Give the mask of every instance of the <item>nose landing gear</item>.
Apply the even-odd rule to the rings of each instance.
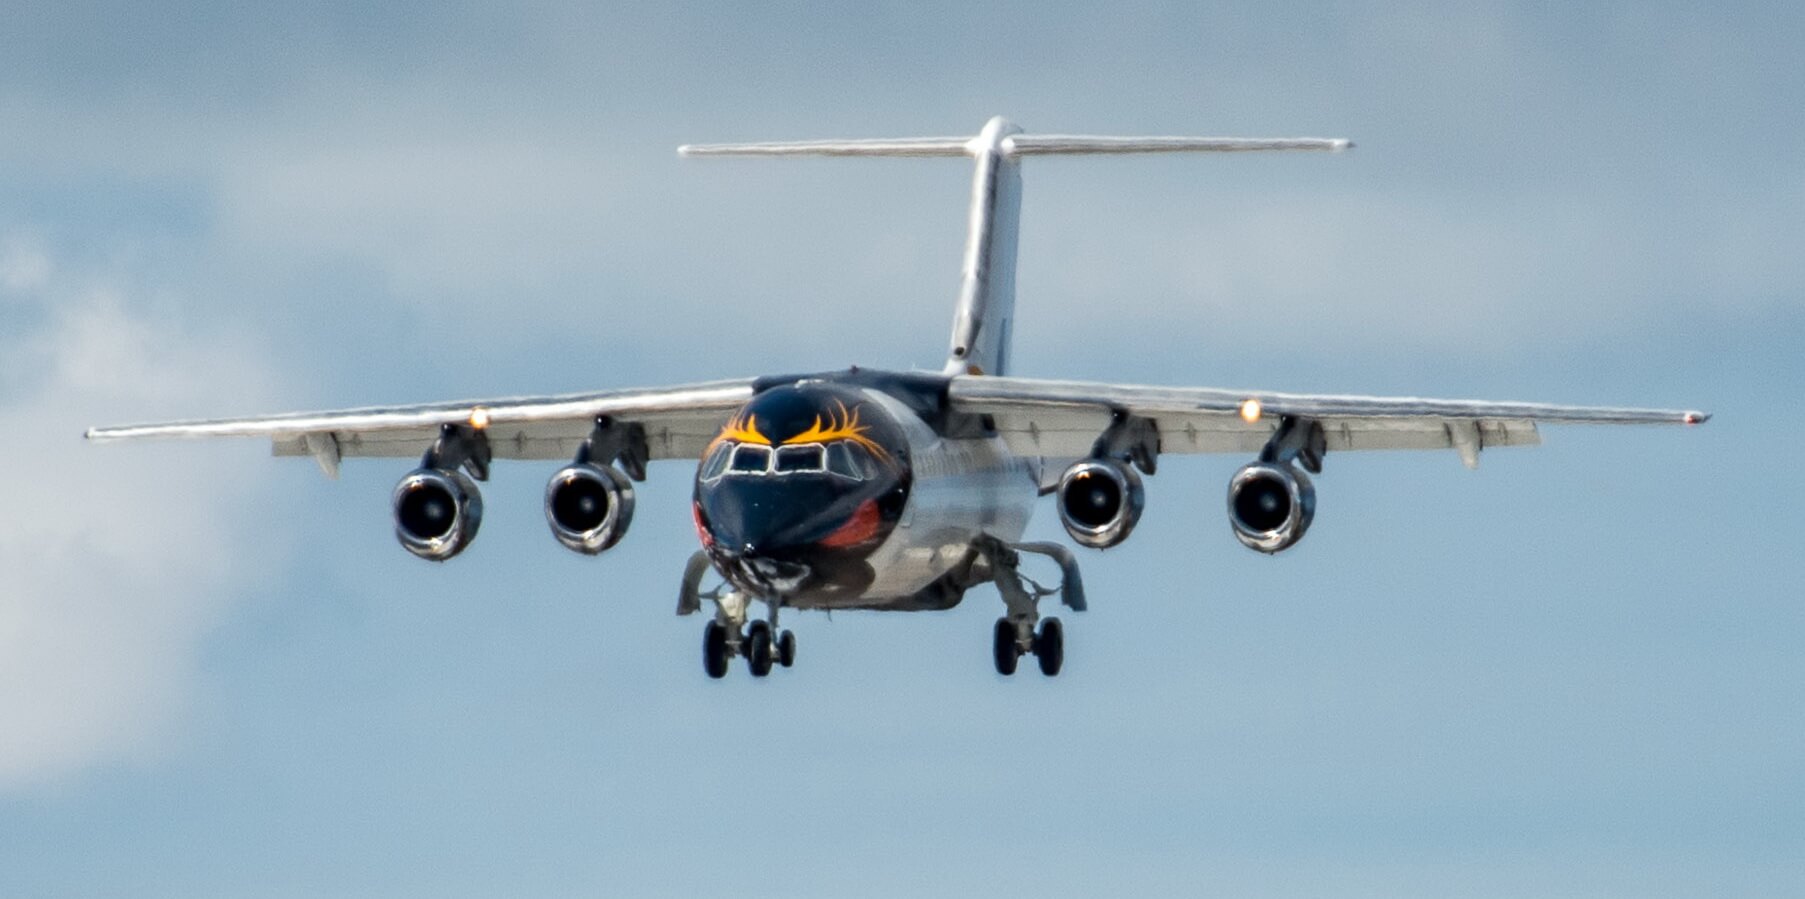
[[[704,557],[699,563],[693,560],[686,574],[677,612],[682,615],[700,611],[702,599],[708,599],[715,603],[716,615],[704,628],[702,653],[704,670],[711,679],[725,678],[733,658],[745,656],[749,672],[756,677],[768,676],[774,665],[788,668],[794,664],[797,640],[791,631],[778,629],[778,614],[781,602],[775,599],[763,600],[769,608],[768,618],[747,622],[751,596],[724,587],[704,594],[699,589],[700,578],[708,563]]]

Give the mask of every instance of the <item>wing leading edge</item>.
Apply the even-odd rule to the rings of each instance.
[[[1469,466],[1476,465],[1478,451],[1483,447],[1540,444],[1538,423],[1603,424],[1700,424],[1710,417],[1699,411],[1569,406],[1511,402],[1300,394],[994,377],[963,376],[952,379],[948,398],[962,411],[991,416],[1015,453],[1057,457],[1086,457],[1116,410],[1153,421],[1158,427],[1162,453],[1259,452],[1285,418],[1307,419],[1322,424],[1327,450],[1384,449],[1457,449]]]
[[[486,431],[495,459],[568,459],[590,433],[598,416],[606,415],[644,425],[651,458],[697,458],[733,410],[753,395],[752,378],[663,387],[537,397],[526,397],[306,412],[247,418],[200,420],[92,428],[85,435],[93,441],[163,438],[266,437],[276,456],[314,455],[329,472],[335,470],[338,457],[412,457],[426,450],[445,424],[470,424]]]

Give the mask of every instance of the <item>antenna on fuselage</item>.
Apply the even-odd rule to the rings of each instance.
[[[1027,134],[1006,119],[994,116],[976,136],[861,140],[841,140],[684,145],[677,151],[683,156],[891,156],[914,157],[961,156],[974,158],[975,166],[959,298],[945,370],[946,374],[1007,374],[1015,290],[1015,272],[1021,192],[1019,161],[1024,156],[1299,150],[1340,151],[1353,146],[1349,140],[1312,138],[1262,139],[1190,137],[1124,137]]]

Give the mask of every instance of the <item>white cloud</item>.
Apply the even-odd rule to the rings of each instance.
[[[245,573],[270,565],[265,541],[250,540],[242,520],[256,507],[260,481],[247,465],[256,454],[191,446],[97,446],[84,444],[80,432],[90,424],[200,410],[258,395],[267,379],[258,361],[228,338],[190,334],[175,324],[130,311],[133,304],[116,286],[75,283],[44,260],[26,268],[44,275],[23,299],[44,306],[42,328],[0,343],[1,416],[10,425],[0,473],[0,573],[0,790],[40,783],[107,761],[135,761],[158,751],[191,694],[199,643],[246,581]]]

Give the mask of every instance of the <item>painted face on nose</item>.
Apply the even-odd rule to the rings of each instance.
[[[791,596],[861,589],[873,577],[866,558],[889,536],[906,503],[909,485],[906,439],[887,411],[856,390],[817,382],[772,388],[758,395],[737,413],[704,455],[695,486],[695,515],[698,532],[717,569],[738,588],[764,596]]]

